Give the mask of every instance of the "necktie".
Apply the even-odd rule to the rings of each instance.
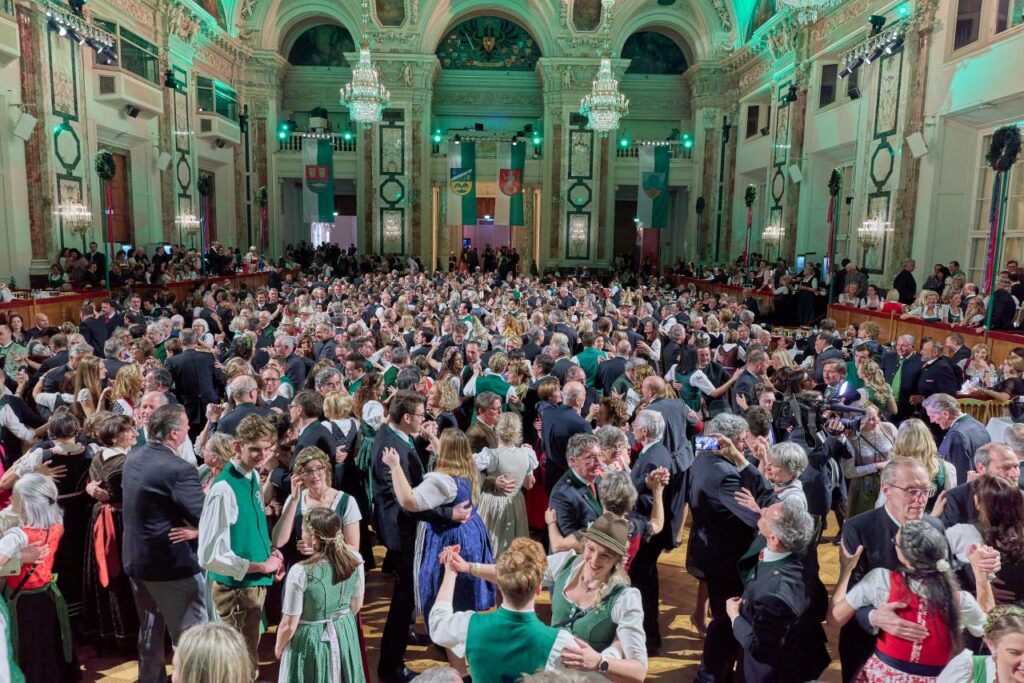
[[[898,362],[897,369],[894,375],[891,386],[894,397],[898,400],[900,396],[900,392],[902,379],[902,367],[905,359],[901,356]]]
[[[590,483],[588,486],[594,500],[596,501],[597,499],[597,494],[596,487],[594,483]]]

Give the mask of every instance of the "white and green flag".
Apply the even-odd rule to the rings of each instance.
[[[303,201],[304,217],[307,222],[334,222],[334,196],[332,143],[331,139],[321,139],[308,137],[303,139],[303,162],[304,168]]]
[[[476,210],[475,142],[463,141],[459,143],[448,141],[448,156],[449,174],[447,212],[446,221],[448,225],[456,225],[477,224]]]
[[[525,160],[525,143],[512,144],[508,143],[498,143],[496,156],[498,176],[497,180],[498,190],[496,194],[494,221],[496,225],[522,226],[524,222],[523,213],[523,179]]]
[[[642,223],[642,228],[668,228],[669,204],[668,182],[669,178],[669,149],[665,146],[643,145],[640,148],[637,216]]]

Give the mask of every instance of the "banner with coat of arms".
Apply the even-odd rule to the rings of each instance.
[[[329,139],[303,138],[303,210],[305,220],[310,223],[334,221],[334,194],[332,141]]]
[[[524,173],[526,144],[497,143],[496,159],[498,192],[496,194],[494,222],[498,225],[524,226],[523,202],[523,177]]]
[[[642,223],[642,228],[668,228],[669,204],[669,148],[665,146],[646,145],[640,146],[638,195],[637,204],[637,216]]]
[[[475,143],[471,141],[448,141],[448,160],[449,172],[447,213],[446,222],[450,225],[477,224],[476,212]]]

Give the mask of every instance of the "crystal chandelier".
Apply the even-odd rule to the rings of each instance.
[[[893,229],[891,223],[878,217],[875,217],[864,221],[858,229],[858,240],[865,249],[880,246],[887,235],[891,233]]]
[[[581,100],[579,113],[587,117],[588,127],[604,136],[618,128],[621,117],[628,113],[628,100],[618,89],[618,81],[613,76],[610,55],[610,14],[615,0],[602,0],[602,26],[605,38],[604,49],[597,75],[592,84],[592,91]]]
[[[88,207],[83,203],[76,199],[70,199],[63,202],[57,214],[61,218],[63,225],[71,229],[76,234],[83,236],[87,233],[92,223],[92,214]]]
[[[782,0],[785,5],[790,7],[793,15],[799,25],[805,26],[812,23],[817,20],[819,12],[834,4],[828,0]]]
[[[199,232],[201,224],[199,218],[190,212],[187,212],[179,215],[176,219],[176,223],[181,231],[190,236],[195,236]]]
[[[762,242],[767,246],[774,247],[780,245],[785,235],[785,228],[780,224],[776,222],[768,225],[764,228],[762,235]]]
[[[369,19],[369,2],[362,0],[363,18],[363,39],[360,45],[359,61],[353,70],[353,80],[341,89],[341,103],[347,106],[353,120],[366,126],[381,121],[383,110],[390,105],[390,94],[382,83],[379,71],[372,63],[369,43],[366,36]]]

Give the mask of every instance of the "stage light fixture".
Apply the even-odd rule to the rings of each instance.
[[[630,144],[630,140],[628,136],[622,135],[619,139],[619,143],[618,143],[621,148],[628,148]]]
[[[58,32],[60,37],[66,37],[68,33],[68,31],[67,27],[63,25],[59,25],[58,28]]]
[[[688,149],[692,149],[693,145],[693,141],[690,139],[686,139],[688,140],[684,140],[683,144],[684,148]]]
[[[795,85],[790,85],[788,90],[785,96],[785,102],[791,103],[796,102],[798,98],[798,94],[797,89]]]
[[[511,145],[514,146],[518,145],[518,135],[514,134],[512,137],[511,141]]]
[[[343,140],[347,141],[351,141],[353,139],[353,135],[351,131],[346,129],[342,134]]]
[[[848,66],[844,66],[843,68],[838,71],[837,75],[839,79],[844,79],[852,72]]]
[[[461,144],[461,135],[457,133],[454,137],[454,144],[459,145]]]
[[[881,15],[870,15],[868,18],[868,22],[872,28],[869,37],[879,34],[887,21],[887,18]]]
[[[434,130],[433,137],[433,141],[436,145],[442,142],[442,138],[441,129],[438,128]]]
[[[174,70],[168,69],[165,74],[164,87],[172,89],[179,87],[173,71]]]
[[[770,130],[769,126],[765,126],[759,129],[759,131],[762,136],[766,136],[769,134]]]
[[[539,133],[534,133],[532,137],[532,144],[535,146],[540,145],[542,139]]]
[[[239,117],[239,128],[240,132],[244,134],[248,132],[248,115],[243,113]]]
[[[906,3],[901,5],[897,9],[897,14],[902,17],[907,17],[910,13],[910,5]]]

